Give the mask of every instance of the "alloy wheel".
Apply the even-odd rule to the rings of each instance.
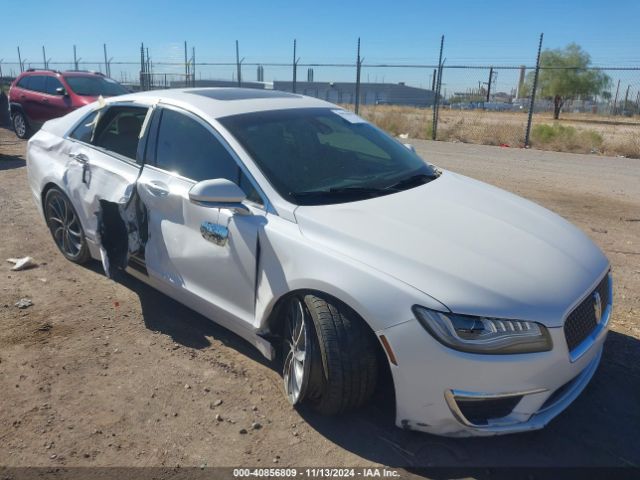
[[[14,117],[13,122],[14,126],[14,130],[16,134],[19,138],[24,138],[26,134],[26,129],[27,129],[25,120],[23,116],[23,115],[18,113]]]
[[[46,212],[47,221],[55,242],[61,251],[71,258],[78,257],[81,253],[83,242],[83,236],[81,227],[77,216],[69,202],[63,195],[57,192],[53,192],[47,197]]]
[[[296,297],[290,301],[286,313],[286,320],[284,342],[284,356],[283,375],[285,388],[290,404],[295,405],[301,402],[306,392],[309,374],[310,355],[308,355],[310,346],[309,332],[306,319],[307,315],[305,307],[301,299]]]

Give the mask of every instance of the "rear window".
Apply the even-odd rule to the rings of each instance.
[[[31,77],[31,80],[29,84],[29,89],[33,91],[44,92],[45,90],[46,77],[41,75],[35,75]]]
[[[85,96],[91,96],[96,97],[101,95],[104,96],[115,96],[128,93],[127,89],[114,80],[106,77],[97,76],[75,76],[71,75],[64,77],[71,90],[78,95]]]
[[[74,139],[87,143],[90,143],[92,139],[92,136],[95,125],[94,121],[99,111],[100,110],[96,110],[85,117],[69,136]]]
[[[31,76],[25,76],[18,82],[17,86],[24,89],[28,89],[30,88]]]

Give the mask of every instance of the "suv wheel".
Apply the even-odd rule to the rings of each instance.
[[[27,122],[26,118],[22,112],[19,111],[14,113],[12,121],[14,131],[18,138],[25,139],[29,137],[30,133],[30,129]]]

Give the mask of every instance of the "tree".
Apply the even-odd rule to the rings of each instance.
[[[554,119],[559,119],[561,110],[566,100],[578,98],[584,99],[601,94],[610,85],[611,79],[607,74],[600,70],[589,69],[591,62],[591,56],[574,42],[561,49],[545,50],[540,55],[540,69],[537,90],[542,97],[554,100]],[[535,72],[528,72],[524,92],[531,92]]]

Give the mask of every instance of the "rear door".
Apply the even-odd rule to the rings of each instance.
[[[149,235],[145,251],[146,265],[149,275],[171,287],[173,294],[193,308],[229,327],[247,327],[254,319],[256,256],[258,232],[266,222],[263,197],[257,192],[254,182],[247,175],[239,160],[217,132],[204,121],[192,114],[173,107],[161,107],[154,113],[144,167],[138,182],[138,193],[147,210],[148,228]],[[246,203],[254,214],[245,216],[235,215],[229,210],[208,208],[190,203],[188,193],[192,186],[200,180],[226,178],[241,186],[249,198]],[[206,239],[202,232],[208,226],[217,226],[227,231],[227,241],[223,246]]]
[[[38,127],[47,120],[43,106],[42,99],[47,77],[43,75],[31,75],[28,84],[28,88],[21,93],[20,98],[20,103],[22,104],[24,112],[31,123],[33,127]]]
[[[68,163],[65,177],[66,189],[80,217],[86,234],[89,240],[100,244],[99,218],[104,208],[102,201],[123,205],[132,197],[140,168],[137,162],[139,137],[149,107],[130,104],[118,104],[105,109],[98,110],[87,116],[69,135],[70,144],[67,150]]]

